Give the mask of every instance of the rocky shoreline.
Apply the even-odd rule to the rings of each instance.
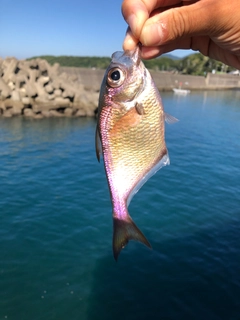
[[[42,59],[37,59],[28,61],[24,60],[18,60],[14,58],[7,58],[4,60],[0,58],[0,116],[4,117],[23,116],[38,119],[46,117],[61,117],[66,116],[68,117],[95,116],[97,111],[97,105],[98,101],[99,89],[87,87],[79,81],[77,76],[61,71],[58,63],[52,66]]]

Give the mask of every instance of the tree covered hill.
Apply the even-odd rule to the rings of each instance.
[[[144,60],[145,65],[148,69],[164,71],[177,72],[184,74],[197,75],[204,75],[208,72],[212,72],[213,69],[217,72],[229,72],[233,70],[233,68],[229,67],[222,63],[218,61],[206,57],[199,53],[195,53],[185,57],[181,59],[174,59],[170,56],[164,55],[158,58],[149,60]],[[96,68],[103,69],[107,68],[112,58],[108,57],[101,57],[67,56],[59,56],[43,55],[45,56],[33,57],[27,60],[38,58],[47,60],[50,64],[59,63],[60,66],[73,67]]]
[[[58,56],[44,55],[42,56],[37,56],[27,59],[30,60],[40,58],[46,60],[49,64],[53,65],[55,63],[59,63],[61,67],[62,66],[67,67],[75,67],[90,68],[94,68],[105,69],[109,64],[112,58],[108,57],[100,57],[80,56]]]

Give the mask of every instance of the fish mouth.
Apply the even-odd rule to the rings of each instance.
[[[141,61],[141,52],[142,44],[139,42],[135,49],[131,51],[126,51],[126,55],[127,53],[133,60],[136,65],[136,66],[140,66],[139,65]]]
[[[118,51],[113,53],[112,56],[112,61],[111,66],[116,65],[122,64],[128,67],[129,66],[129,62],[132,61],[136,66],[139,66],[141,61],[141,50],[142,46],[141,43],[138,43],[138,44],[134,50]],[[130,58],[130,61],[129,60]]]

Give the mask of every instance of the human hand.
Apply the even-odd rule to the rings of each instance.
[[[230,66],[240,69],[240,0],[187,0],[183,1],[177,0],[124,0],[122,6],[122,13],[129,26],[123,45],[124,50],[130,50],[136,47],[139,40],[142,44],[142,58],[147,59],[153,58],[167,52],[177,49],[190,49],[199,51],[206,56],[221,61]]]

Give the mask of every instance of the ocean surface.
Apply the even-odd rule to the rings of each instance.
[[[170,125],[166,124],[166,140],[172,164],[163,168],[146,183],[133,198],[129,208],[131,216],[152,244],[152,251],[138,242],[131,242],[122,251],[116,264],[112,254],[112,223],[110,199],[102,161],[98,163],[95,154],[95,119],[72,119],[68,118],[33,120],[18,118],[6,119],[0,118],[0,320],[121,320],[163,319],[168,320],[209,320],[240,320],[240,91],[192,92],[187,96],[178,96],[168,92],[162,94],[165,111],[178,118],[180,122]]]

